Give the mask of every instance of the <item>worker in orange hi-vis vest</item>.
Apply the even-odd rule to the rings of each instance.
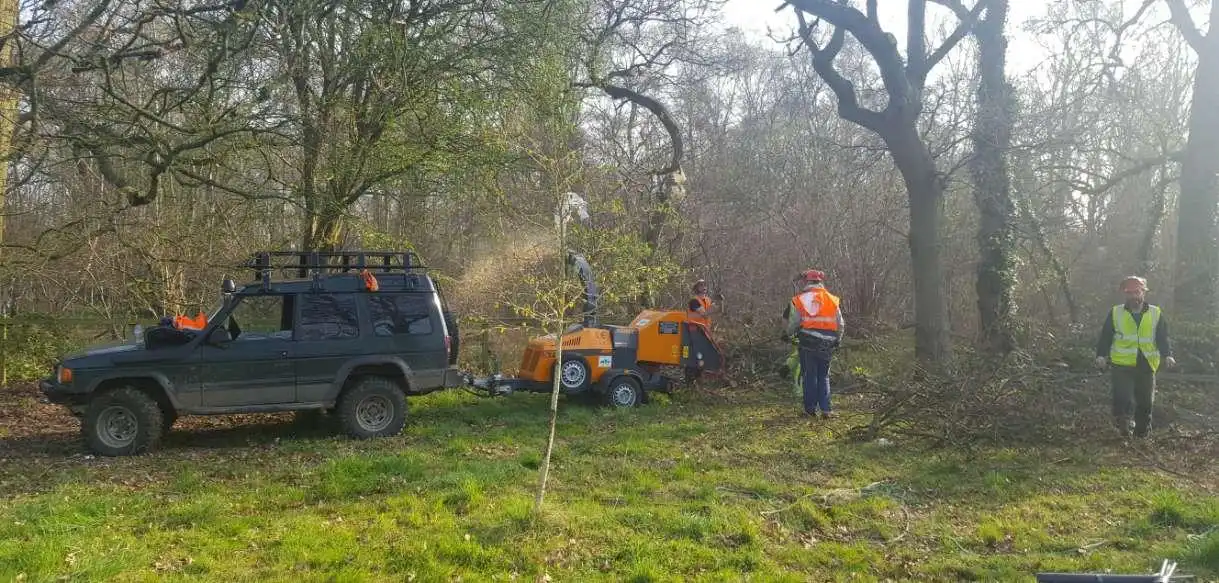
[[[824,286],[825,274],[817,270],[807,270],[797,278],[802,290],[792,298],[786,328],[786,338],[794,337],[798,338],[800,370],[803,387],[803,408],[806,415],[815,416],[819,408],[824,418],[831,417],[829,373],[832,355],[840,343],[844,327],[839,298],[830,293]]]
[[[708,291],[708,287],[706,281],[701,279],[694,283],[692,288],[694,296],[690,301],[687,307],[687,320],[693,322],[702,324],[710,329],[710,320],[709,316],[712,304]]]

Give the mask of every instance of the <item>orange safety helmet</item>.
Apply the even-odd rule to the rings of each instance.
[[[1147,282],[1145,278],[1135,275],[1129,275],[1124,278],[1119,285],[1119,289],[1124,292],[1129,291],[1134,291],[1140,289],[1147,292]]]

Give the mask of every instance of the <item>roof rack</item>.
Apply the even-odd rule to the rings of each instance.
[[[366,269],[377,272],[388,273],[396,271],[405,273],[417,270],[426,270],[425,266],[419,264],[417,255],[410,251],[336,251],[332,252],[310,251],[306,252],[290,251],[260,251],[252,254],[251,258],[241,267],[252,269],[256,280],[260,280],[264,288],[270,288],[272,272],[295,271],[300,278],[311,276],[316,286],[320,284],[323,275],[331,273],[357,273]]]

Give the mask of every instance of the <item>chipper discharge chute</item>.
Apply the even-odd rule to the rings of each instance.
[[[570,252],[567,263],[575,268],[584,285],[584,310],[582,322],[569,328],[561,337],[561,360],[558,364],[560,391],[564,394],[597,394],[608,404],[617,407],[632,407],[644,402],[649,391],[669,391],[672,380],[661,372],[664,367],[680,367],[691,373],[721,373],[724,366],[723,354],[704,324],[689,321],[685,311],[644,310],[627,326],[600,325],[597,318],[598,294],[591,269],[583,256]],[[531,339],[525,349],[517,376],[508,378],[501,375],[467,380],[473,386],[499,396],[516,391],[551,392],[556,366],[556,340],[553,334]]]

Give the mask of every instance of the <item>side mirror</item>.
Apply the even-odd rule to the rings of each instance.
[[[227,294],[234,294],[237,290],[235,282],[231,279],[225,279],[222,283],[222,292],[227,295]]]
[[[221,326],[217,326],[211,330],[207,337],[207,343],[216,346],[221,346],[231,342],[231,338],[227,329]]]

